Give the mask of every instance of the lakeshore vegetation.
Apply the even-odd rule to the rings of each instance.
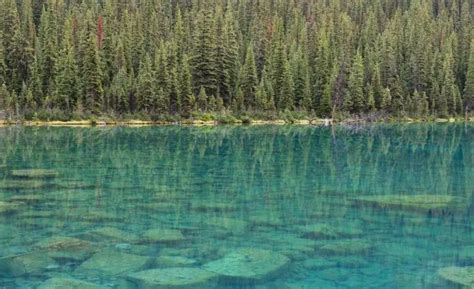
[[[274,119],[284,114],[303,117],[382,117],[387,116],[427,118],[467,115],[474,105],[474,3],[470,0],[302,0],[298,1],[278,0],[107,0],[0,0],[0,119],[48,119],[65,120],[99,117],[148,119],[152,120],[190,118],[220,115]]]

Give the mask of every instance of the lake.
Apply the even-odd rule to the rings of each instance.
[[[474,279],[474,252],[474,124],[378,124],[359,126],[338,125],[333,127],[293,126],[141,127],[81,128],[0,127],[0,288],[186,288],[258,289],[349,288],[467,288]]]

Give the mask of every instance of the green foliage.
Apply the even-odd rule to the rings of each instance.
[[[190,3],[156,0],[138,4],[133,1],[102,1],[100,5],[93,1],[31,1],[0,0],[0,85],[4,84],[8,95],[2,101],[10,116],[49,116],[56,112],[62,117],[138,114],[145,118],[152,115],[156,118],[191,117],[194,111],[244,113],[272,117],[291,112],[315,113],[319,117],[370,113],[378,116],[378,112],[398,116],[409,115],[414,117],[451,116],[470,111],[474,105],[473,6],[469,0],[458,0],[455,4],[441,5],[430,0],[386,2],[363,0],[342,5],[339,1],[308,0],[274,3],[270,0],[256,1],[223,1],[209,0]]]

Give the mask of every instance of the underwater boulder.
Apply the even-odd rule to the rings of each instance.
[[[243,248],[234,251],[226,255],[221,259],[207,263],[203,268],[209,271],[220,275],[221,279],[227,282],[252,283],[261,282],[280,272],[289,262],[289,258],[282,254],[266,250],[251,248]]]
[[[196,264],[196,260],[180,256],[160,256],[155,259],[154,264],[158,267],[184,267],[191,266],[195,264]]]
[[[382,209],[385,208],[406,210],[415,212],[428,213],[428,212],[435,213],[441,213],[450,210],[456,210],[466,206],[462,198],[458,198],[450,195],[433,195],[425,194],[423,195],[385,195],[363,196],[353,199],[354,204],[360,206],[369,206]]]
[[[43,251],[50,257],[60,262],[78,261],[82,261],[88,258],[98,249],[96,245],[90,242],[76,238],[72,237],[60,236],[54,236],[40,241],[33,245],[33,248]]]
[[[54,178],[58,176],[59,174],[57,171],[49,169],[23,169],[19,170],[12,170],[11,173],[11,177],[22,178],[38,179],[45,178]]]
[[[334,241],[324,245],[319,248],[319,251],[323,252],[327,254],[364,254],[368,252],[372,247],[372,245],[366,241],[362,240],[350,239],[347,240]]]
[[[157,289],[161,288],[166,289],[189,289],[208,288],[212,288],[215,286],[216,274],[208,271],[197,268],[184,268],[176,267],[178,268],[156,269],[152,269],[130,274],[128,275],[128,279],[142,289]]]
[[[164,229],[158,228],[160,229],[151,229],[144,232],[140,241],[142,243],[170,243],[177,242],[185,240],[185,238],[181,231],[173,229]]]
[[[453,266],[449,267],[441,268],[438,272],[439,276],[446,280],[455,284],[464,286],[468,289],[474,288],[474,266],[460,267]]]
[[[117,276],[140,270],[144,268],[148,264],[150,259],[144,256],[130,254],[118,251],[110,250],[105,250],[94,255],[79,266],[75,272],[79,274],[84,274],[96,276],[98,275]]]
[[[138,236],[133,233],[124,231],[117,228],[111,227],[103,227],[92,230],[85,235],[95,241],[103,241],[105,240],[115,242],[128,243],[132,243],[138,241]]]
[[[240,233],[246,231],[248,227],[248,223],[245,221],[237,219],[224,217],[212,217],[205,220],[208,225],[214,226],[225,229],[226,230],[232,233]]]
[[[8,214],[13,213],[19,210],[24,203],[18,202],[6,202],[0,201],[0,215],[3,214]]]
[[[0,258],[0,276],[5,277],[14,277],[39,274],[47,270],[51,267],[56,267],[56,262],[51,258],[45,254],[39,252],[37,253],[32,253],[15,256],[7,257]]]
[[[111,287],[109,287],[103,286],[88,282],[80,280],[69,278],[54,277],[54,278],[49,279],[42,283],[37,289],[66,289],[64,288],[71,289],[106,289]]]
[[[87,241],[72,237],[62,236],[53,236],[40,241],[33,245],[35,248],[43,250],[59,250],[77,248],[90,248],[94,245],[92,243]]]
[[[327,224],[315,224],[309,225],[299,227],[299,229],[302,233],[304,237],[315,239],[334,239],[344,237],[352,238],[353,237],[357,237],[363,235],[363,231],[360,228],[351,226],[340,227]]]

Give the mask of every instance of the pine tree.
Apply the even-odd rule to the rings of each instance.
[[[207,8],[199,12],[197,16],[194,39],[194,44],[192,56],[192,66],[194,86],[196,90],[200,90],[202,86],[207,94],[215,95],[217,92],[217,78],[216,55],[216,39],[214,31],[214,23],[211,11]]]
[[[246,56],[244,64],[242,68],[241,76],[240,87],[244,96],[244,106],[247,108],[251,108],[255,107],[255,94],[258,83],[257,72],[255,62],[255,58],[253,50],[253,45],[250,43],[247,48]]]
[[[293,77],[292,77],[290,68],[288,60],[285,60],[283,68],[283,82],[281,88],[281,95],[279,107],[283,110],[293,110],[294,108],[294,102],[293,104],[294,96],[294,90]]]
[[[471,42],[470,54],[469,57],[468,70],[467,70],[465,86],[464,91],[464,102],[465,112],[468,113],[474,106],[474,38]]]
[[[232,111],[238,113],[244,111],[244,95],[242,91],[243,90],[239,88],[233,100],[232,107]]]
[[[180,81],[181,86],[179,90],[181,94],[180,97],[182,105],[181,106],[181,114],[185,117],[189,117],[191,113],[195,108],[196,102],[192,87],[192,77],[190,68],[189,64],[189,60],[186,54],[182,58]]]
[[[72,112],[77,98],[77,92],[76,79],[78,70],[74,51],[72,35],[72,19],[69,19],[66,23],[64,34],[64,38],[62,42],[62,47],[57,58],[55,70],[57,72],[55,75],[55,106],[59,108],[59,109],[68,113]]]
[[[344,99],[344,108],[348,111],[354,113],[360,113],[364,111],[366,103],[364,96],[364,64],[362,56],[358,51],[354,58],[352,67],[350,73],[347,93]]]
[[[203,112],[207,111],[208,107],[208,99],[205,88],[201,86],[199,94],[197,98],[197,106],[200,111]]]
[[[92,31],[88,31],[86,26],[82,32],[82,33],[79,45],[81,54],[81,60],[79,70],[82,78],[80,83],[82,96],[81,102],[87,110],[95,114],[99,114],[103,105],[103,98],[104,92],[102,84],[102,76],[100,68],[100,62],[97,44],[97,35]]]
[[[120,114],[125,113],[130,111],[129,96],[131,91],[131,87],[130,78],[125,68],[122,66],[114,77],[111,83],[109,90],[108,90],[110,105],[114,110]]]
[[[158,103],[158,100],[164,103],[164,99],[157,99],[157,96],[160,92],[162,97],[166,97],[162,88],[156,89],[154,85],[152,67],[150,57],[146,54],[144,58],[141,62],[137,82],[137,89],[136,93],[137,97],[137,106],[139,111],[148,112],[154,112],[156,107],[163,107],[167,108],[167,105],[162,103]]]

